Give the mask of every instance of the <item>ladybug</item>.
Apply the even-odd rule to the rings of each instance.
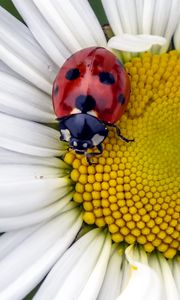
[[[53,84],[52,100],[55,113],[59,122],[60,140],[64,141],[69,143],[69,147],[73,149],[78,154],[84,154],[90,164],[90,158],[103,152],[102,143],[107,136],[109,126],[115,127],[119,137],[126,142],[134,141],[126,138],[121,135],[120,130],[114,123],[119,119],[126,109],[130,95],[130,81],[128,75],[120,62],[113,53],[102,47],[91,47],[80,50],[67,59],[60,69]],[[98,151],[90,153],[87,150],[96,147]]]

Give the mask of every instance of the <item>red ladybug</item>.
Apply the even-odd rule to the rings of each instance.
[[[120,62],[113,53],[102,47],[90,47],[77,52],[67,59],[59,71],[53,85],[53,91],[52,95],[54,110],[59,121],[60,139],[69,143],[70,148],[74,149],[76,153],[86,155],[88,162],[90,157],[102,153],[102,143],[108,133],[107,125],[115,127],[118,135],[126,142],[132,141],[125,138],[121,135],[118,127],[114,123],[119,119],[126,109],[130,95],[130,81],[128,75]],[[100,152],[87,153],[87,149],[96,147]]]

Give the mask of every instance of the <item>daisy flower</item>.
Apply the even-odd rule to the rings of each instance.
[[[22,299],[33,290],[30,299],[126,300],[133,298],[139,300],[178,300],[180,295],[179,279],[180,275],[178,251],[180,250],[179,237],[180,165],[180,142],[179,138],[180,124],[180,0],[101,0],[112,31],[107,38],[87,0],[25,0],[12,0],[26,24],[21,23],[1,7],[0,14],[0,182],[0,300]],[[135,138],[135,142],[126,144],[117,137],[113,128],[109,133],[103,144],[103,154],[95,158],[96,164],[88,165],[85,158],[67,150],[69,146],[59,140],[56,117],[53,111],[51,97],[53,81],[59,69],[69,56],[81,49],[92,46],[99,46],[112,50],[124,64],[131,81],[131,96],[127,110],[117,124],[121,129],[124,136]]]

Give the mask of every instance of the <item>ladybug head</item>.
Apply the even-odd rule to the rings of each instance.
[[[78,154],[83,154],[88,151],[86,150],[93,147],[94,147],[91,140],[82,140],[72,137],[71,136],[69,143],[70,148],[71,148]]]
[[[70,116],[62,118],[59,119],[59,124],[60,132],[61,136],[60,139],[69,143],[69,147],[73,149],[76,153],[80,154],[84,154],[88,151],[87,150],[97,146],[103,142],[103,141],[106,137],[108,133],[108,131],[103,122],[98,119],[95,117],[89,114],[83,113],[78,113],[76,114],[71,114]]]

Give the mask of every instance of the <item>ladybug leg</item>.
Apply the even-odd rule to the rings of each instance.
[[[112,127],[116,129],[116,132],[119,137],[125,142],[127,143],[135,141],[134,139],[128,139],[121,134],[119,127],[114,124],[111,124],[107,123],[106,125],[110,127]]]
[[[136,141],[134,140],[136,139],[128,139],[121,135],[121,134],[117,135],[124,141],[127,143],[132,142]]]
[[[86,151],[85,156],[87,161],[89,165],[94,164],[93,161],[90,160],[91,158],[100,154],[104,151],[103,150],[102,144],[100,144],[96,146],[99,151],[100,152],[87,153]]]

